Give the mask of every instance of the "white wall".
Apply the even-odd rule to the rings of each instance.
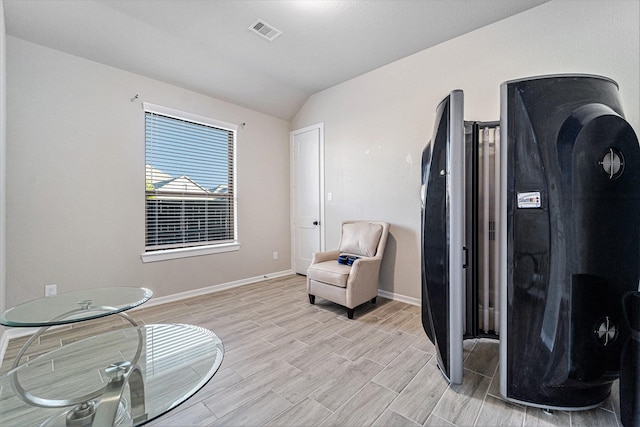
[[[205,96],[6,36],[7,115],[6,166],[6,194],[0,200],[6,207],[6,298],[2,301],[8,306],[43,295],[44,284],[57,283],[60,291],[111,285],[145,285],[162,296],[290,269],[288,131],[321,122],[325,123],[326,189],[334,198],[326,204],[327,248],[337,245],[340,220],[363,218],[386,220],[393,223],[381,277],[381,289],[411,298],[420,299],[419,223],[420,155],[431,134],[436,104],[453,88],[464,89],[467,120],[497,120],[499,116],[499,84],[506,80],[534,75],[567,72],[603,74],[618,81],[628,121],[640,131],[639,0],[595,1],[557,0],[414,55],[312,96],[291,123]],[[239,230],[242,247],[239,252],[144,264],[139,259],[144,247],[144,150],[141,100],[236,123],[248,123],[239,133],[238,152]],[[0,50],[5,36],[4,26],[0,30]],[[279,261],[272,260],[272,251],[279,251]],[[129,102],[136,93],[140,99]]]
[[[292,130],[323,121],[325,128],[325,192],[332,192],[332,201],[326,201],[327,249],[338,244],[339,222],[345,219],[369,218],[392,223],[390,245],[381,273],[381,289],[415,299],[420,299],[420,215],[421,153],[432,132],[436,104],[453,89],[463,89],[465,93],[465,120],[499,120],[499,86],[501,82],[521,77],[558,73],[585,73],[605,75],[618,81],[627,119],[640,134],[640,35],[640,2],[633,0],[610,1],[556,0],[403,59],[312,96],[293,119]]]
[[[7,41],[7,234],[7,307],[44,295],[44,285],[52,283],[58,284],[58,292],[102,286],[141,285],[151,288],[158,297],[290,270],[289,183],[289,123],[245,108],[8,36]],[[144,249],[144,184],[145,180],[144,117],[141,102],[148,102],[236,124],[247,123],[238,130],[237,154],[238,226],[241,249],[234,252],[143,264],[139,258]],[[279,251],[279,260],[272,260],[273,251]],[[130,102],[137,93],[139,98]]]

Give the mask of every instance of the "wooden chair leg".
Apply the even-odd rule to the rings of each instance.
[[[349,319],[353,319],[354,315],[354,308],[347,308],[347,314]]]
[[[315,304],[315,295],[308,294],[310,304]]]
[[[374,304],[376,304],[376,301],[377,297],[375,297],[371,299],[371,303]]]

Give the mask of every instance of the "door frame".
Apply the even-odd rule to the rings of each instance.
[[[324,170],[325,166],[324,145],[324,121],[307,127],[294,130],[290,132],[290,219],[291,241],[291,269],[295,272],[296,254],[296,245],[297,239],[295,225],[295,218],[297,218],[295,193],[294,189],[295,177],[294,173],[295,169],[295,152],[294,137],[301,133],[307,132],[311,130],[318,129],[319,133],[319,203],[320,251],[324,251],[326,238],[325,227],[325,195]]]

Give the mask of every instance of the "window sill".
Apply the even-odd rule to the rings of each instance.
[[[171,249],[152,252],[147,252],[142,254],[141,257],[143,263],[162,261],[182,258],[206,255],[211,254],[238,251],[240,248],[240,243],[227,243],[229,244],[213,245],[189,248]]]

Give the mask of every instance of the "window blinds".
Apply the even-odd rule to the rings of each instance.
[[[146,208],[146,252],[151,251],[235,242],[234,163],[235,129],[229,129],[174,116],[145,110],[146,178],[145,202]]]

